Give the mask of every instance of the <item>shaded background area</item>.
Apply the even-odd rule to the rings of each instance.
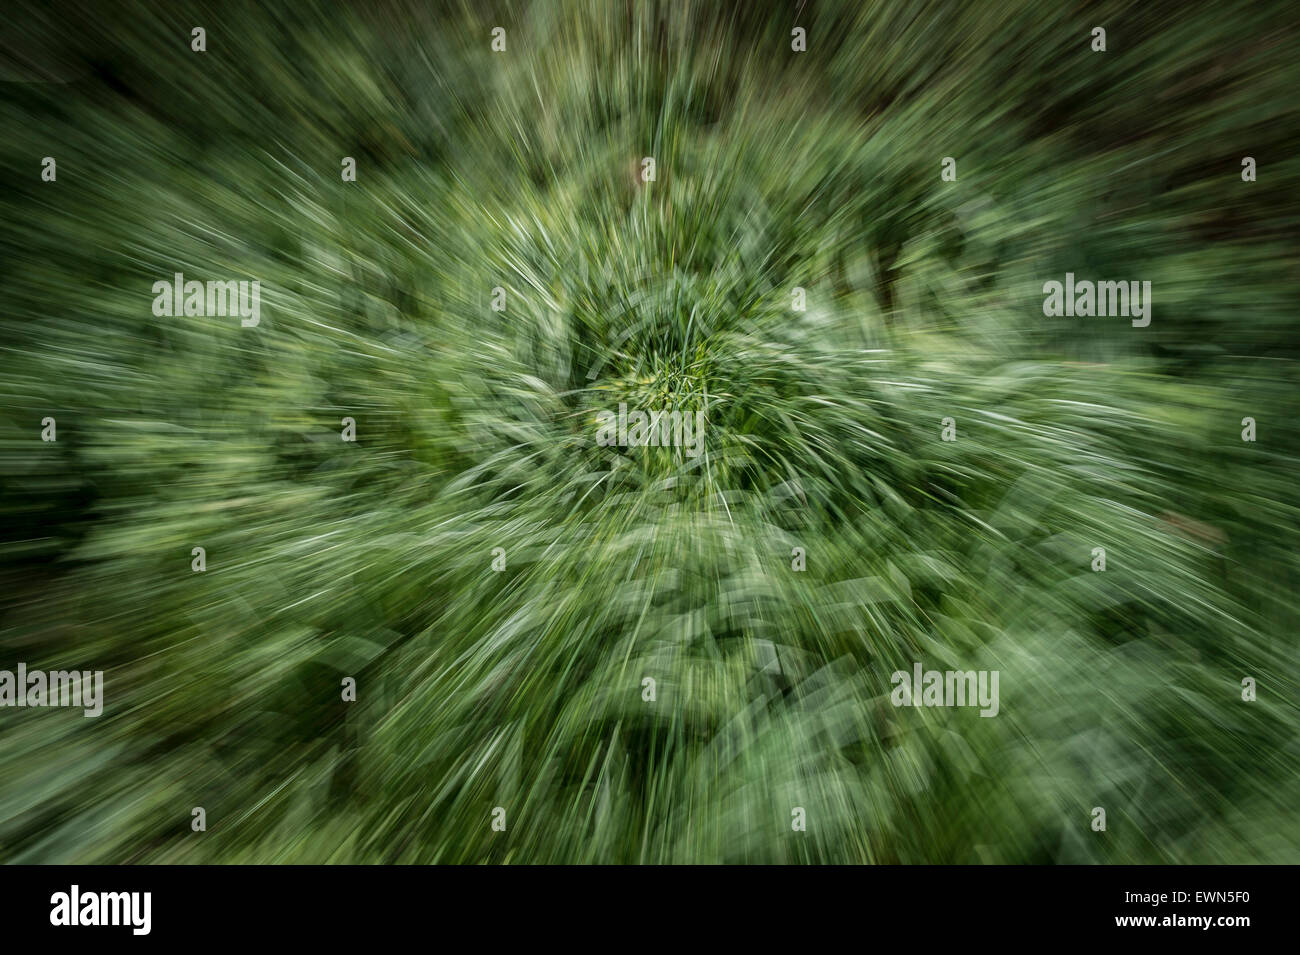
[[[1300,37],[1291,3],[812,3],[556,3],[128,4],[20,8],[0,43],[0,290],[0,667],[104,669],[106,711],[0,709],[0,859],[13,862],[1298,862],[1296,405]],[[706,410],[705,455],[596,446],[596,414],[619,406]],[[892,707],[890,672],[926,668],[1000,670],[1001,713]],[[1076,277],[1153,282],[1152,322],[1042,316],[1042,283]],[[152,315],[152,284],[180,270],[188,280],[260,280],[262,321]],[[657,181],[638,182],[641,157],[656,158]],[[792,27],[807,28],[808,52],[790,51]],[[340,181],[341,157],[357,158],[357,182]],[[507,28],[507,52],[490,52],[492,27]],[[190,572],[192,547],[207,548],[207,572]],[[1241,181],[1241,157],[1258,160],[1258,182]],[[808,311],[791,311],[791,287],[808,289]],[[44,416],[57,418],[58,442],[39,440]],[[1092,27],[1107,29],[1107,53],[1090,51]],[[339,440],[343,416],[356,418],[357,443]],[[57,158],[57,182],[40,181],[43,156]],[[193,26],[207,30],[207,53],[190,51]],[[194,806],[206,808],[208,832],[189,830]],[[345,676],[358,680],[358,702],[339,699]],[[1107,809],[1107,832],[1089,830],[1094,806]],[[940,181],[944,156],[957,159],[957,182]],[[488,307],[492,287],[507,289],[506,312]],[[940,441],[942,418],[956,419],[958,441]]]

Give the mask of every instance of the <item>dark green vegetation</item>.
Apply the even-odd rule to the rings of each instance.
[[[722,6],[681,1],[448,6],[280,4],[197,13],[178,4],[21,13],[6,27],[0,320],[1,666],[105,669],[106,712],[0,709],[0,860],[190,862],[1199,862],[1300,861],[1296,555],[1300,33],[1291,3],[870,3]],[[629,406],[707,408],[706,454],[595,446],[596,411]],[[1065,274],[1154,283],[1152,323],[1043,317],[1041,285]],[[888,674],[913,665],[1001,671],[1001,711],[892,708]],[[151,314],[152,283],[173,274],[262,282],[261,322]],[[637,181],[641,156],[656,157],[657,182]],[[808,28],[808,53],[789,51],[795,23]],[[359,702],[340,702],[342,677],[358,679]],[[191,573],[191,547],[207,548],[207,573]],[[208,53],[189,50],[194,25],[207,28]],[[190,832],[192,806],[207,809],[208,832]],[[1259,161],[1258,182],[1241,182],[1241,157]],[[1108,53],[1088,49],[1096,25],[1108,29]],[[808,289],[808,311],[791,312],[791,287]],[[58,419],[57,443],[39,441],[44,416]],[[341,157],[357,158],[358,181],[341,182]],[[791,807],[806,808],[808,832],[790,831]],[[507,28],[507,53],[489,51],[495,25]],[[339,440],[343,416],[357,419],[357,443]],[[940,181],[942,157],[957,158],[958,181]],[[490,831],[492,807],[507,808],[507,832]],[[1089,830],[1093,806],[1107,809],[1108,831]],[[941,418],[955,418],[959,440],[940,442]],[[57,182],[39,180],[45,155],[58,160]],[[488,308],[496,285],[509,291],[505,313]],[[1257,419],[1258,441],[1241,441],[1242,417]],[[1258,701],[1240,700],[1244,676],[1258,680]]]

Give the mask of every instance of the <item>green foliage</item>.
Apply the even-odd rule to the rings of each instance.
[[[1298,862],[1296,451],[1298,34],[1284,4],[817,3],[792,20],[791,5],[555,2],[487,5],[129,5],[101,14],[30,10],[4,63],[0,478],[4,524],[0,667],[105,669],[106,712],[0,709],[0,858],[17,862]],[[913,665],[1001,671],[1001,712],[891,707],[889,675]],[[1153,282],[1153,320],[1044,318],[1040,285],[1063,274]],[[596,446],[596,414],[619,406],[705,410],[705,453]],[[151,285],[179,270],[192,279],[259,279],[261,326],[218,317],[154,317]],[[209,831],[190,832],[190,807],[206,807]],[[1108,28],[1108,53],[1088,49],[1094,25]],[[808,52],[790,52],[794,24],[808,28]],[[58,442],[38,440],[44,415],[58,419]],[[189,50],[192,26],[207,28],[208,52]],[[208,571],[190,572],[191,547],[206,547]],[[1259,160],[1258,182],[1240,181],[1244,155]],[[1108,832],[1089,830],[1091,807],[1107,809]],[[357,157],[357,182],[340,180],[341,157]],[[357,678],[358,702],[340,700],[342,677]],[[958,181],[940,181],[942,157],[957,158]],[[495,25],[509,31],[504,55],[489,50]],[[641,157],[656,158],[656,182],[639,181]],[[1242,417],[1258,420],[1258,442],[1240,440]],[[357,443],[339,440],[343,416],[356,418]],[[57,182],[39,180],[45,155],[58,159]],[[808,832],[791,832],[793,806],[807,809]],[[808,289],[808,311],[791,311],[792,287]],[[1242,677],[1258,679],[1258,701],[1241,701]],[[492,807],[507,808],[507,832],[490,829]],[[958,441],[940,441],[942,418],[956,419]]]

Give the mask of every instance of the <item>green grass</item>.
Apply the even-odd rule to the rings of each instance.
[[[130,5],[104,12],[32,10],[6,29],[0,284],[1,667],[104,669],[106,712],[0,709],[0,859],[13,862],[548,862],[1193,863],[1300,861],[1297,681],[1297,332],[1300,34],[1286,4],[1101,3],[1084,11],[1043,3],[742,5],[555,3],[214,6]],[[889,673],[912,665],[1001,671],[1001,713],[891,707]],[[1064,274],[1154,283],[1153,322],[1043,317],[1041,285]],[[596,415],[619,406],[705,410],[705,454],[596,446]],[[262,320],[153,316],[151,285],[173,274],[262,282]],[[808,28],[808,53],[789,51],[794,24]],[[188,49],[194,25],[208,29],[208,53]],[[1108,28],[1108,53],[1088,49],[1095,25]],[[638,182],[641,157],[656,157],[657,181]],[[207,573],[190,572],[191,547],[207,548]],[[357,157],[357,182],[340,181],[341,157]],[[507,53],[488,48],[495,25],[508,28]],[[58,419],[58,442],[39,441],[45,415]],[[208,832],[189,831],[193,806],[207,809]],[[357,678],[358,702],[340,701],[342,677]],[[1239,179],[1245,155],[1259,160],[1258,182]],[[940,181],[942,157],[957,158],[958,181]],[[357,443],[339,440],[343,416],[356,418]],[[807,312],[790,310],[794,285],[808,289]],[[39,180],[45,155],[58,160],[57,182]],[[1107,832],[1089,829],[1093,806],[1107,809]],[[1257,419],[1258,441],[1241,441],[1242,417]],[[793,806],[806,808],[808,831],[791,832]],[[508,290],[504,314],[488,307],[494,286]],[[958,441],[940,441],[942,418],[956,419]]]

